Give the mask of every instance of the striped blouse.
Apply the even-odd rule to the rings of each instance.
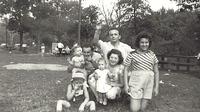
[[[131,52],[127,57],[124,62],[124,65],[127,66],[132,66],[130,67],[134,70],[153,70],[154,65],[159,62],[158,61],[158,60],[155,54],[153,54],[155,53],[149,50],[148,52],[143,53],[139,53],[136,51]]]

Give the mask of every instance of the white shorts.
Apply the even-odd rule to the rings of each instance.
[[[154,72],[152,71],[132,71],[130,76],[129,83],[128,82],[130,89],[129,95],[134,99],[143,99],[141,98],[147,99],[151,99],[152,97],[153,90],[154,84]]]

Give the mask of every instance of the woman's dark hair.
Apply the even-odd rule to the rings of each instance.
[[[108,61],[112,53],[113,54],[117,54],[119,58],[119,60],[117,64],[119,65],[123,63],[123,59],[124,59],[121,52],[120,51],[116,49],[113,49],[109,51],[107,55],[107,57]]]
[[[150,33],[146,32],[140,32],[137,36],[135,43],[135,47],[139,48],[140,46],[140,42],[142,38],[145,38],[149,40],[149,49],[151,47],[152,43],[152,37]]]

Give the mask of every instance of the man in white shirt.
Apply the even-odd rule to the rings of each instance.
[[[62,53],[62,49],[64,48],[64,45],[60,42],[58,42],[57,47],[59,51],[59,55],[60,57]]]
[[[124,59],[125,61],[125,59],[131,51],[134,51],[134,49],[133,49],[128,45],[124,43],[120,42],[121,36],[119,33],[119,32],[117,28],[113,28],[109,30],[109,40],[108,42],[104,42],[101,40],[99,40],[99,36],[101,32],[101,26],[97,26],[96,29],[93,41],[94,43],[99,45],[102,51],[104,58],[105,58],[107,63],[108,63],[107,54],[111,49],[116,49],[120,51],[121,52]]]

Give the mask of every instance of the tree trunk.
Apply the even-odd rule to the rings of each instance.
[[[20,51],[22,51],[23,38],[23,32],[19,32],[20,38]]]

